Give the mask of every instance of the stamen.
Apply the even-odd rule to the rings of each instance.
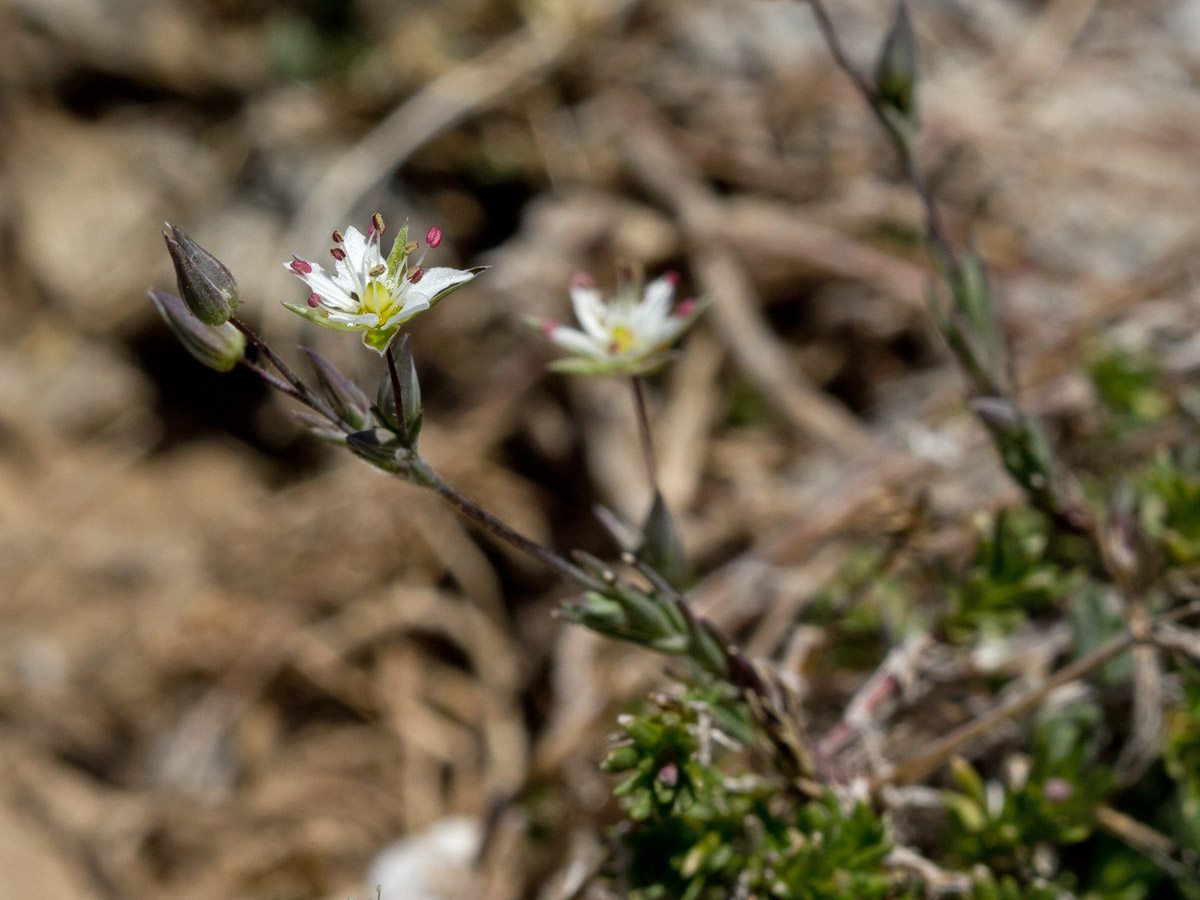
[[[584,288],[593,288],[597,285],[595,279],[589,274],[585,272],[576,272],[572,278],[572,284],[577,287]]]
[[[689,298],[680,302],[671,313],[675,316],[681,318],[687,318],[694,312],[697,306],[697,300],[694,298]]]
[[[544,335],[548,338],[552,337],[553,333],[561,326],[555,320],[546,319],[541,324],[540,329]]]
[[[318,294],[314,292],[307,297],[307,305],[313,308],[318,308],[320,305],[320,298]]]
[[[677,287],[680,282],[680,274],[674,270],[669,270],[663,274],[663,278],[673,287]]]
[[[387,267],[383,264],[379,264],[369,270],[368,275],[373,278],[377,278],[385,272]]]
[[[382,215],[378,212],[377,212],[372,215],[371,223],[372,221],[372,226],[379,235],[382,235],[386,229]]]
[[[416,284],[423,278],[424,272],[421,266],[418,265],[411,269],[408,276],[410,283]]]
[[[334,230],[332,233],[332,240],[336,243],[340,244],[344,241],[344,237],[339,230]]]
[[[404,256],[408,256],[420,248],[418,242],[408,242],[404,247],[402,252]]]
[[[313,270],[312,264],[295,257],[289,267],[298,274],[303,275],[310,274]]]
[[[437,226],[433,226],[428,230],[426,237],[426,242],[430,248],[436,248],[442,242],[442,233]]]
[[[343,261],[346,257],[345,251],[338,247],[333,247],[330,251],[333,258],[338,261]]]

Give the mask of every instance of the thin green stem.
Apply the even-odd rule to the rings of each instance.
[[[649,482],[653,490],[657,493],[658,489],[657,476],[657,467],[647,403],[643,381],[639,375],[632,375],[631,380],[638,422],[638,427],[642,452],[647,470]]]
[[[273,365],[283,378],[292,388],[295,393],[284,391],[326,417],[330,422],[345,425],[332,409],[302,381],[253,329],[233,315],[229,320],[266,359]]]
[[[607,586],[558,554],[519,533],[505,522],[482,508],[445,482],[427,462],[418,456],[411,462],[409,470],[416,483],[431,489],[445,500],[461,514],[487,531],[497,538],[555,571],[591,590],[606,592]]]
[[[242,356],[239,361],[242,365],[254,373],[269,385],[289,397],[319,412],[312,404],[307,397],[291,385],[264,368]]]

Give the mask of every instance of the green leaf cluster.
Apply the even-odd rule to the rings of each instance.
[[[975,768],[960,758],[952,767],[956,789],[945,793],[945,802],[952,816],[946,840],[949,858],[963,869],[981,863],[997,874],[1009,874],[1022,879],[1035,876],[1034,854],[1039,846],[1060,847],[1088,840],[1095,828],[1095,810],[1113,788],[1113,775],[1108,768],[1098,763],[1098,742],[1095,736],[1101,721],[1101,710],[1093,705],[1080,702],[1043,719],[1036,728],[1028,771],[1015,785],[987,784]]]
[[[1054,604],[1079,582],[1079,573],[1064,566],[1050,554],[1050,539],[1044,517],[1027,509],[1001,510],[989,524],[983,524],[975,556],[963,575],[948,586],[947,605],[944,627],[949,636],[960,641],[974,640],[982,633],[1007,634],[1025,622],[1027,618],[1053,608]]]
[[[624,736],[604,761],[604,770],[625,776],[614,789],[629,817],[620,834],[625,864],[615,876],[632,900],[723,900],[733,895],[821,900],[883,900],[897,894],[883,863],[892,846],[882,819],[866,804],[847,809],[831,794],[818,801],[804,802],[790,795],[776,782],[751,776],[730,777],[710,759],[710,753],[734,745],[727,734],[717,743],[705,736],[716,726],[702,703],[661,708],[648,715],[622,717]]]

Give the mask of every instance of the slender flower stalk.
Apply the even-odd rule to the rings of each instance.
[[[633,375],[631,379],[642,453],[646,465],[649,483],[657,494],[657,466],[652,434],[644,385],[641,376]]]
[[[519,533],[505,522],[477,505],[444,481],[432,467],[419,456],[413,459],[410,465],[410,472],[415,482],[434,491],[463,515],[509,545],[590,590],[605,591],[606,585],[577,566],[545,547]]]

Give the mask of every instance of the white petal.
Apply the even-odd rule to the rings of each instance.
[[[322,267],[316,266],[312,272],[302,277],[306,282],[319,296],[324,304],[331,307],[347,311],[357,311],[360,307],[360,303],[351,295],[352,287],[346,283],[346,279],[331,277]]]
[[[330,306],[338,308],[358,308],[343,287],[317,264],[313,263],[307,263],[313,268],[309,273],[298,272],[291,263],[284,263],[285,268],[306,283],[312,291],[318,294],[323,303],[327,302]]]
[[[423,297],[416,295],[410,295],[401,309],[396,312],[385,322],[379,326],[385,329],[401,323],[430,308],[430,303]]]
[[[550,340],[568,352],[585,356],[599,358],[607,357],[607,346],[591,336],[572,328],[559,326],[552,331],[549,335]]]
[[[647,284],[638,313],[639,324],[648,324],[660,320],[669,313],[671,304],[675,289],[672,279],[667,276],[663,276]]]
[[[435,267],[425,271],[419,282],[410,285],[410,291],[424,298],[429,306],[434,305],[442,295],[471,280],[475,277],[475,273],[465,270],[459,270],[448,267]]]
[[[365,261],[367,254],[368,239],[353,226],[349,226],[344,234],[344,239],[341,245],[346,254],[346,260],[353,269],[360,271],[366,271]]]
[[[608,332],[605,326],[606,309],[599,291],[593,288],[571,285],[570,290],[570,296],[576,317],[584,332],[600,340],[608,340]]]

